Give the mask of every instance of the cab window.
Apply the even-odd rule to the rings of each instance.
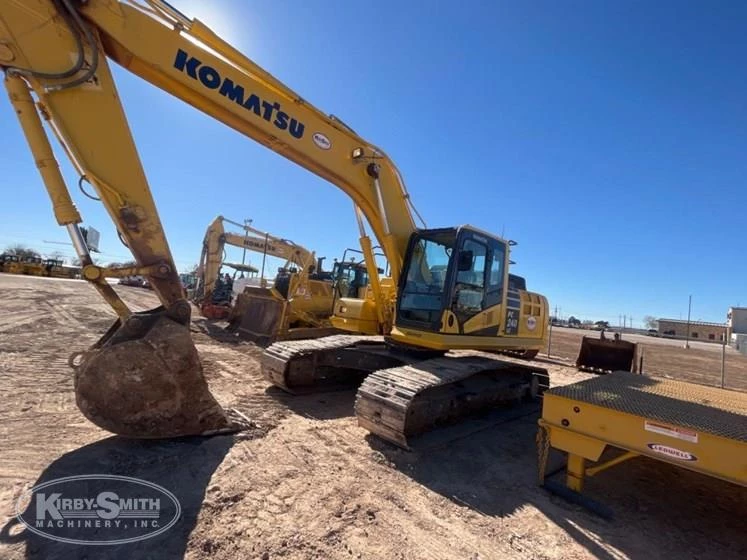
[[[465,320],[479,312],[483,309],[483,302],[485,294],[485,287],[486,267],[488,255],[488,249],[487,245],[467,237],[463,243],[458,256],[458,262],[452,309],[461,321]]]
[[[491,243],[491,248],[490,265],[488,277],[488,287],[486,292],[485,307],[491,307],[501,303],[503,282],[505,253],[505,246],[501,243]]]
[[[410,261],[407,265],[407,274],[400,299],[399,312],[404,319],[416,321],[430,322],[439,321],[442,310],[443,299],[449,262],[452,252],[453,238],[433,239],[421,237],[414,246],[410,255]]]

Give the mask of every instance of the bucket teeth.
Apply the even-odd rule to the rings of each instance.
[[[636,372],[637,344],[626,340],[601,339],[584,335],[576,362],[576,367],[580,370],[603,374],[615,371],[623,371]]]

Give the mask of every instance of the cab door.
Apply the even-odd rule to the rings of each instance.
[[[500,327],[500,307],[503,297],[504,276],[506,253],[505,244],[497,240],[485,237],[473,232],[468,231],[460,238],[451,302],[451,310],[458,322],[460,334],[493,336],[497,335]]]

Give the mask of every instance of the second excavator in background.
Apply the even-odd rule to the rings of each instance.
[[[275,236],[251,226],[218,216],[209,225],[206,231],[192,299],[200,308],[205,317],[218,320],[227,319],[229,324],[227,329],[236,333],[242,338],[264,346],[277,340],[316,338],[339,332],[348,332],[364,334],[381,334],[383,326],[377,322],[375,304],[369,285],[367,268],[364,262],[348,258],[348,252],[362,255],[362,251],[347,248],[340,261],[335,260],[332,271],[323,270],[324,257],[316,257],[315,253],[287,239]],[[232,285],[227,285],[220,275],[221,265],[239,270],[247,266],[224,261],[226,244],[262,254],[262,267],[258,278],[232,279]],[[278,268],[275,278],[268,281],[265,277],[265,263],[268,256],[283,260],[284,264]],[[239,233],[226,231],[224,224],[231,224],[245,231]],[[334,302],[338,302],[338,316],[331,317]],[[377,251],[374,256],[383,257],[383,253]]]
[[[332,300],[332,274],[323,272],[321,268],[324,258],[317,258],[314,252],[289,240],[275,236],[248,225],[232,221],[222,216],[218,216],[209,225],[205,233],[201,255],[196,274],[196,284],[193,299],[210,318],[226,318],[229,314],[231,302],[230,294],[215,295],[216,281],[220,280],[221,265],[235,267],[236,265],[224,262],[226,245],[237,247],[262,254],[263,265],[258,283],[262,289],[271,286],[282,299],[292,298],[296,295],[306,295],[311,291],[310,282],[324,283],[327,290],[315,289],[314,292],[325,292],[318,299],[327,301],[319,301],[314,309],[308,307],[300,312],[329,316]],[[269,284],[265,278],[265,260],[267,256],[283,260],[284,264],[278,270],[278,276]],[[225,232],[224,222],[243,228],[243,233]],[[211,306],[221,306],[225,311],[221,312],[209,310]]]
[[[227,319],[231,330],[238,332],[241,337],[263,345],[280,338],[291,338],[295,336],[321,336],[333,332],[329,324],[333,300],[333,274],[322,270],[323,258],[317,258],[314,252],[287,239],[271,235],[256,228],[218,216],[210,224],[205,233],[193,299],[200,307],[203,315],[211,319]],[[261,278],[248,278],[232,303],[233,281],[227,286],[220,276],[221,265],[238,266],[224,261],[226,244],[262,254]],[[271,282],[265,280],[265,261],[268,256],[285,261]],[[225,223],[240,227],[244,233],[225,232]]]

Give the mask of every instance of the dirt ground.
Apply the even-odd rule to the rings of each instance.
[[[465,437],[415,452],[405,452],[373,438],[355,424],[352,391],[292,397],[272,388],[261,378],[255,345],[227,340],[216,327],[196,317],[192,329],[213,393],[224,406],[236,408],[259,424],[259,429],[244,435],[162,441],[135,441],[112,436],[87,422],[75,407],[68,353],[91,345],[113,321],[113,314],[85,282],[0,275],[0,559],[68,559],[75,558],[156,559],[313,558],[486,559],[747,558],[747,491],[743,488],[646,459],[637,459],[590,479],[585,491],[614,510],[615,520],[605,521],[538,488],[536,476],[536,413],[518,417]],[[182,517],[171,530],[154,538],[127,545],[88,547],[55,542],[26,531],[14,518],[14,502],[23,489],[57,477],[90,473],[124,474],[157,483],[172,491],[182,504]],[[120,288],[121,295],[137,310],[155,306],[154,294],[135,288]],[[571,367],[545,362],[555,386],[586,378]],[[552,354],[574,356],[573,334],[554,333]],[[733,387],[746,388],[747,375],[734,365],[729,376]],[[693,381],[708,376],[693,366]]]

